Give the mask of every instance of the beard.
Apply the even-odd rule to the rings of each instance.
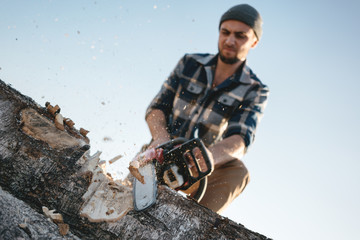
[[[240,61],[239,57],[238,59],[237,56],[231,58],[227,57],[226,57],[221,53],[220,49],[218,49],[219,53],[219,56],[222,62],[226,63],[224,64],[229,64],[231,65],[236,63]]]

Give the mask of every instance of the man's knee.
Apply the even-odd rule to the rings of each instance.
[[[239,160],[234,160],[216,169],[208,178],[208,186],[206,190],[205,195],[200,204],[201,204],[217,212],[221,212],[237,197],[242,193],[250,179],[248,170],[243,163]]]
[[[231,191],[231,193],[233,196],[232,198],[234,199],[242,193],[249,182],[250,180],[250,175],[248,170],[244,164],[241,160],[234,160],[229,164],[228,169],[224,174],[224,178],[226,178],[229,183]]]

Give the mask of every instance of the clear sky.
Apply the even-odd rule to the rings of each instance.
[[[264,34],[258,46],[249,55],[248,64],[263,82],[269,86],[271,93],[264,117],[258,129],[255,142],[244,159],[251,175],[251,182],[241,195],[223,215],[249,228],[274,239],[360,239],[359,223],[360,209],[360,149],[358,137],[360,130],[360,115],[357,92],[360,88],[359,77],[360,2],[356,0],[333,1],[329,0],[278,1],[255,0],[247,2],[259,10],[264,20]],[[108,160],[120,154],[125,156],[115,164],[114,172],[121,176],[126,174],[127,164],[143,144],[150,140],[150,135],[144,120],[145,109],[179,59],[186,53],[217,53],[218,22],[222,13],[232,6],[242,2],[230,0],[214,1],[171,0],[73,1],[36,1],[0,0],[0,79],[7,83],[44,106],[46,101],[59,105],[64,116],[70,118],[76,123],[75,127],[88,129],[92,152],[102,151],[102,159]]]

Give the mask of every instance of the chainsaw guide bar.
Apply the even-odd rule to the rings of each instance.
[[[146,209],[153,205],[156,201],[157,191],[157,184],[155,168],[154,164],[147,164],[142,167],[139,168],[139,171],[142,176],[144,176],[144,181],[145,183],[143,184],[138,180],[135,177],[134,182],[133,190],[134,204],[134,209],[137,211],[141,211]]]

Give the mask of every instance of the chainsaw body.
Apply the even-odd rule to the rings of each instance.
[[[157,148],[163,148],[163,162],[155,161],[155,165],[157,178],[160,184],[164,184],[176,190],[186,190],[195,183],[205,177],[211,172],[212,166],[203,144],[201,140],[197,138],[188,141],[182,138],[178,138],[162,145]]]
[[[211,173],[213,167],[206,151],[206,149],[201,140],[197,138],[190,140],[182,138],[177,138],[157,147],[157,153],[153,160],[138,170],[146,175],[146,180],[144,185],[136,179],[134,181],[134,204],[135,210],[140,211],[150,206],[156,202],[157,188],[157,184],[161,184],[166,185],[176,190],[187,190],[195,183],[199,181],[201,182],[196,194],[192,197],[199,201],[203,194],[206,187],[206,176]]]

